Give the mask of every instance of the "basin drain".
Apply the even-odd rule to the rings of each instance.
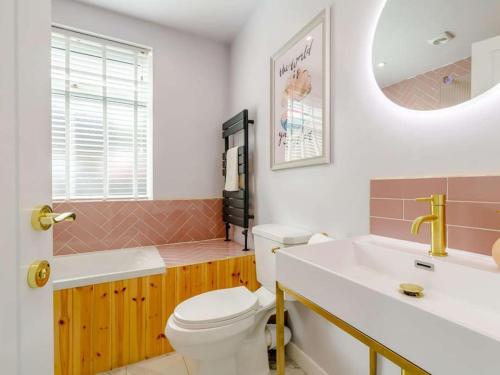
[[[418,285],[409,283],[402,283],[404,284],[400,284],[399,289],[402,294],[412,297],[416,297],[419,298],[424,296],[423,292],[424,288]]]

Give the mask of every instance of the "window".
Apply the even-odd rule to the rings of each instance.
[[[289,124],[287,137],[285,147],[286,160],[292,161],[307,158],[317,157],[322,155],[323,139],[322,120],[322,111],[321,106],[309,105],[303,103],[296,100],[288,100],[288,108],[287,117]]]
[[[52,39],[52,174],[53,200],[88,199],[149,198],[151,189],[151,78],[151,50],[145,49],[60,28],[53,26]]]

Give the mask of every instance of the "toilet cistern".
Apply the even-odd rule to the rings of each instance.
[[[273,249],[305,244],[312,234],[302,230],[274,224],[254,226],[252,231],[254,236],[257,279],[262,286],[253,292],[243,286],[212,291],[192,297],[178,305],[168,320],[165,333],[173,348],[185,357],[191,375],[269,375],[268,344],[272,344],[272,335],[266,327],[269,317],[275,312],[276,255]]]

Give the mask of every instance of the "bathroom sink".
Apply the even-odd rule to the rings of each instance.
[[[483,374],[500,373],[500,273],[490,257],[449,249],[449,257],[432,257],[427,254],[428,245],[370,235],[349,239],[284,249],[277,254],[277,280],[288,288],[304,296],[433,374]],[[403,283],[417,284],[423,288],[423,297],[418,298],[405,295],[398,288]]]

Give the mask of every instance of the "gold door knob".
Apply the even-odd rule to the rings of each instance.
[[[52,209],[49,205],[41,205],[43,206],[38,206],[32,211],[31,222],[33,228],[37,231],[45,231],[51,228],[53,224],[56,224],[65,221],[72,221],[76,220],[76,214],[72,212],[60,213],[54,213]]]
[[[46,285],[50,277],[51,270],[49,262],[46,260],[39,260],[34,262],[29,266],[27,280],[28,284],[30,288],[40,288]]]
[[[278,247],[273,247],[271,250],[272,253],[275,254],[276,254],[280,249],[279,245]]]

